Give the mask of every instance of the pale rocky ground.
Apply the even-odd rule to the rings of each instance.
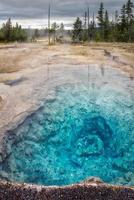
[[[59,44],[52,46],[48,46],[46,42],[42,41],[36,43],[0,45],[0,141],[3,138],[5,131],[15,127],[17,123],[21,123],[27,115],[37,109],[41,104],[44,98],[46,98],[50,88],[64,83],[72,80],[68,74],[66,77],[62,76],[64,74],[64,70],[69,68],[73,66],[76,68],[82,66],[89,65],[95,65],[100,66],[101,70],[106,67],[116,68],[120,70],[120,74],[121,72],[133,81],[134,77],[134,44],[96,44],[92,43],[88,45],[81,45]],[[60,77],[59,81],[56,80],[55,77]],[[50,80],[48,85],[47,80]]]

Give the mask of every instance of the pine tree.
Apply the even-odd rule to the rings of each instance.
[[[87,32],[88,36],[88,41],[90,41],[90,11],[88,6],[87,13],[87,17],[88,21],[87,19],[88,23],[88,34]]]
[[[82,35],[83,31],[82,26],[82,22],[79,17],[78,17],[75,22],[73,26],[72,37],[73,42],[78,42],[82,41]]]
[[[104,6],[102,2],[101,2],[99,11],[98,12],[98,17],[97,15],[98,21],[98,23],[99,27],[103,27],[104,25]]]
[[[7,42],[11,41],[12,39],[11,40],[12,34],[12,23],[10,17],[7,22],[5,23],[7,24],[3,24],[3,29],[5,38]]]
[[[119,32],[119,23],[118,25],[119,21],[119,14],[117,10],[115,12],[115,18],[113,23],[110,23],[110,27],[111,37],[112,41],[117,41],[118,36]]]
[[[38,38],[40,36],[39,31],[38,29],[35,29],[34,36],[36,38]]]
[[[61,37],[63,40],[64,34],[64,24],[62,23],[61,22],[60,26],[59,30],[60,28]]]
[[[93,17],[92,26],[94,30],[95,28],[95,16],[93,12]]]
[[[92,22],[91,20],[90,27],[91,30],[90,35],[90,39],[93,40],[95,35],[95,21],[94,14],[93,12]]]
[[[130,1],[132,0],[128,0],[128,2],[126,4],[126,16],[127,22],[130,26],[130,24],[134,18],[133,12],[134,4]]]
[[[115,24],[119,23],[118,22],[119,14],[118,15],[118,10],[116,10],[115,13]]]
[[[132,0],[128,0],[126,4],[126,19],[128,34],[128,40],[131,41],[132,35],[132,31],[131,31],[133,27],[132,26],[134,18],[133,12],[134,4],[130,1]]]
[[[126,15],[126,5],[125,4],[122,6],[120,19],[121,19],[121,29],[122,33],[126,28],[127,26]]]
[[[88,21],[87,16],[88,18],[87,13],[87,12],[84,13],[84,17],[83,30],[83,34],[82,38],[84,42],[88,40],[88,30],[87,26],[88,24],[87,19]]]
[[[104,20],[104,37],[105,41],[108,41],[109,37],[109,31],[110,33],[109,24],[110,26],[109,19],[109,15],[107,10],[106,9]]]
[[[95,27],[95,20],[91,21],[89,24],[89,7],[88,10],[84,15],[83,25],[82,27],[82,23],[79,23],[80,18],[77,18],[77,20],[74,25],[74,29],[72,33],[72,37],[73,41],[81,41],[81,37],[83,41],[87,41],[92,39],[96,41],[100,41],[129,42],[133,42],[134,40],[134,5],[132,1],[133,0],[127,0],[127,3],[122,6],[120,15],[117,10],[116,12],[115,10],[114,19],[112,20],[109,19],[109,14],[106,10],[104,13],[104,4],[102,3],[101,2],[97,17],[98,21],[98,27]],[[94,20],[94,15],[93,14],[93,18]]]
[[[87,12],[85,12],[84,17],[84,29],[87,30]]]
[[[127,42],[128,38],[127,22],[126,15],[126,7],[125,3],[122,7],[121,11],[120,20],[119,26],[118,39],[119,42]]]
[[[103,40],[104,38],[104,5],[101,1],[100,7],[98,13],[97,20],[98,18],[98,24],[100,28],[101,32],[101,36]]]
[[[9,20],[4,24],[3,25],[1,29],[0,30],[0,40],[5,42],[18,41],[25,41],[27,39],[27,35],[25,31],[26,30],[23,30],[21,26],[18,25],[18,23],[16,23],[16,26],[12,26],[12,24],[11,19],[7,19]]]
[[[53,35],[53,40],[54,44],[56,41],[56,34],[57,30],[59,27],[57,23],[55,21],[51,26],[51,31]]]

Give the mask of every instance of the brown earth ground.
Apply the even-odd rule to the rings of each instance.
[[[125,72],[129,73],[133,78],[134,74],[134,44],[130,44],[122,43],[118,44],[114,43],[93,43],[82,45],[57,44],[56,45],[48,46],[46,42],[38,42],[36,43],[20,44],[0,45],[0,82],[5,82],[5,81],[14,79],[17,75],[19,71],[23,70],[26,73],[31,70],[39,68],[43,64],[51,65],[52,64],[59,64],[61,63],[77,65],[80,64],[111,64],[111,61],[116,61],[112,63],[113,68],[114,67],[120,68],[119,62],[123,63],[122,64],[121,69]]]

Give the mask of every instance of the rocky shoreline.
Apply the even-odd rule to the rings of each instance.
[[[105,183],[104,184],[101,180],[94,178],[92,178],[87,181],[79,184],[63,187],[56,187],[50,186],[52,187],[33,185],[12,183],[6,182],[0,182],[0,199],[3,200],[133,200],[134,198],[134,187],[125,187],[109,185]]]

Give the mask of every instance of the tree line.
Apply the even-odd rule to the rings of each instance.
[[[110,15],[107,10],[105,10],[103,1],[100,3],[100,7],[97,14],[96,19],[93,13],[92,20],[90,20],[89,15],[89,7],[88,9],[85,13],[84,15],[84,19],[82,20],[78,17],[73,25],[72,37],[72,41],[75,42],[93,41],[116,42],[134,42],[134,5],[132,1],[128,0],[122,7],[119,13],[116,9],[114,19],[111,18]]]
[[[15,26],[12,25],[11,19],[8,19],[6,23],[3,24],[1,29],[0,30],[0,41],[3,42],[13,42],[15,41],[22,42],[27,40],[27,35],[24,29],[22,29],[22,28],[17,22]]]

